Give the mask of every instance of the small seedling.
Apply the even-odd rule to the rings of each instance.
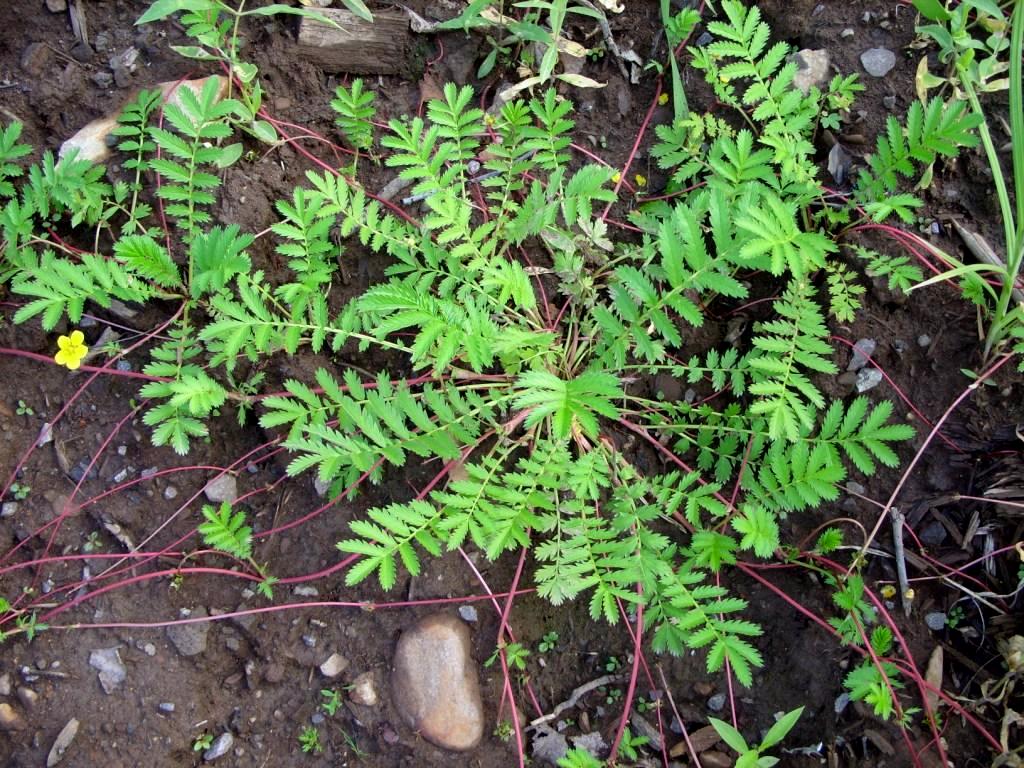
[[[513,723],[509,720],[502,720],[496,725],[494,732],[494,736],[504,742],[508,742],[513,734]]]
[[[946,618],[946,626],[950,629],[956,629],[963,621],[965,617],[965,613],[963,607],[959,604],[955,604],[948,612]]]
[[[605,671],[610,674],[615,674],[622,668],[622,664],[619,658],[615,656],[610,656],[605,665]]]
[[[510,643],[508,644],[500,645],[485,663],[485,667],[490,667],[499,659],[501,650],[505,649],[507,663],[510,668],[514,668],[524,672],[526,668],[526,661],[531,652],[519,643]]]
[[[94,530],[89,533],[87,540],[83,543],[81,548],[83,553],[89,553],[98,550],[101,544],[99,533]]]
[[[557,632],[552,631],[545,634],[538,646],[538,651],[542,654],[556,650],[558,644],[559,636]]]
[[[318,754],[323,751],[323,746],[320,740],[320,735],[318,729],[314,726],[310,725],[303,728],[298,738],[302,752],[309,754]]]
[[[768,731],[758,746],[749,746],[737,729],[730,724],[715,718],[709,718],[710,723],[723,741],[738,753],[739,757],[735,764],[736,768],[770,768],[780,761],[776,758],[760,754],[780,743],[795,725],[804,710],[802,706],[783,715]]]
[[[213,740],[212,734],[205,732],[193,741],[192,749],[196,752],[205,751],[211,747]]]
[[[324,700],[321,704],[321,707],[328,716],[334,716],[342,704],[342,697],[340,692],[334,689],[321,689],[320,693]]]
[[[20,415],[34,416],[35,414],[34,410],[23,400],[19,398],[16,413]]]
[[[21,501],[28,497],[31,491],[31,486],[19,483],[13,483],[10,487],[10,492],[15,499]]]

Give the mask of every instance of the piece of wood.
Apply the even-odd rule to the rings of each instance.
[[[403,13],[374,12],[374,22],[368,22],[345,10],[326,8],[317,11],[338,24],[340,28],[305,17],[301,19],[298,35],[298,53],[330,72],[360,74],[395,74],[409,69],[412,38],[408,16]]]

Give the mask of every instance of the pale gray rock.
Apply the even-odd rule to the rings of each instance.
[[[234,741],[233,735],[229,732],[225,732],[221,734],[203,754],[203,760],[209,762],[217,759],[228,753],[232,748]]]
[[[210,628],[210,622],[197,622],[197,623],[173,625],[167,628],[168,637],[181,655],[188,657],[200,654],[206,650],[208,633]],[[198,608],[191,615],[195,618],[208,616],[206,609]]]
[[[118,646],[104,649],[97,649],[90,652],[89,665],[98,670],[99,681],[105,693],[109,695],[123,683],[127,675],[127,671],[120,657]]]
[[[46,768],[53,768],[60,763],[63,758],[65,753],[75,738],[79,729],[79,721],[73,717],[62,729],[56,738],[48,754],[46,764]]]
[[[878,385],[883,379],[882,372],[876,368],[863,368],[857,372],[856,383],[856,388],[858,393],[863,393],[872,389]]]
[[[451,614],[433,614],[420,621],[400,637],[395,653],[391,678],[391,692],[396,708],[406,723],[421,736],[439,747],[456,751],[472,749],[481,741],[484,728],[484,718],[477,669],[470,653],[470,633],[465,623]]]
[[[225,502],[232,503],[238,498],[237,482],[235,476],[230,474],[225,473],[210,481],[205,488],[204,492],[208,500],[215,503]]]
[[[806,96],[812,87],[822,88],[828,80],[830,60],[828,51],[821,49],[804,49],[795,54],[794,59],[799,68],[793,79],[793,86]]]
[[[319,667],[321,674],[328,678],[332,679],[337,677],[342,674],[349,664],[349,660],[340,654],[335,652],[330,655]]]
[[[896,61],[896,56],[892,51],[886,48],[872,48],[863,52],[860,57],[862,65],[869,75],[878,78],[884,77],[895,67]]]

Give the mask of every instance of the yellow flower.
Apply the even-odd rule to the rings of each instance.
[[[70,370],[75,370],[79,368],[82,360],[88,352],[88,348],[84,343],[84,334],[79,330],[75,330],[68,336],[61,335],[58,339],[58,351],[54,357],[56,364],[65,366]]]
[[[666,105],[669,101],[669,97],[667,93],[662,93],[658,99],[658,104],[662,106]]]
[[[647,183],[646,177],[640,174],[635,174],[635,182],[638,187],[646,187]]]
[[[611,178],[611,181],[616,184],[620,182],[622,177],[620,172],[615,172]]]
[[[881,593],[882,597],[886,599],[890,599],[895,596],[896,592],[896,588],[892,585],[884,585],[881,589]]]

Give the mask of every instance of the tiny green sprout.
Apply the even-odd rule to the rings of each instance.
[[[508,666],[525,672],[526,667],[526,661],[530,653],[530,651],[518,643],[499,644],[492,656],[485,663],[485,667],[490,667],[499,659],[502,649],[506,651],[506,658]]]
[[[620,670],[622,665],[620,659],[615,656],[610,656],[605,665],[605,671],[610,674],[614,674]]]
[[[193,741],[192,749],[196,752],[204,751],[210,748],[213,742],[213,738],[212,734],[208,732],[204,732]]]
[[[508,742],[513,734],[513,723],[509,720],[501,720],[497,725],[494,731],[494,736],[504,742]]]
[[[538,651],[543,654],[555,650],[558,645],[559,636],[557,632],[552,631],[545,634],[538,646]]]
[[[84,553],[88,553],[96,551],[101,546],[99,532],[94,530],[89,533],[87,540],[83,543],[81,548]]]
[[[299,742],[302,752],[309,754],[318,754],[323,751],[323,747],[318,729],[314,726],[310,725],[303,728],[298,737]]]
[[[613,706],[621,701],[623,694],[623,690],[618,687],[604,689],[605,695],[605,703],[609,706]]]
[[[10,487],[10,491],[15,500],[23,500],[28,497],[31,491],[31,486],[19,483],[13,483]]]
[[[334,716],[342,704],[342,697],[340,692],[334,689],[321,689],[320,693],[324,700],[320,705],[324,712],[329,716]]]
[[[31,416],[35,415],[34,410],[23,400],[19,398],[17,405],[17,409],[16,411],[17,415],[24,415]]]
[[[965,615],[964,608],[959,604],[955,604],[948,612],[946,618],[946,626],[950,629],[955,629],[963,622]]]

